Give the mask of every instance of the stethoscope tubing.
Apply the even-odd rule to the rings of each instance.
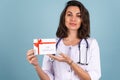
[[[83,65],[88,65],[87,60],[87,54],[89,46],[87,39],[84,39],[86,43],[86,62],[85,63],[81,63],[81,54],[80,45],[83,39],[81,39],[78,45],[79,53],[79,61],[76,63]],[[56,44],[56,52],[58,48],[58,45],[60,42],[62,38],[58,39],[58,40]],[[54,59],[50,59],[51,62],[54,62]],[[54,53],[53,55],[55,55]]]

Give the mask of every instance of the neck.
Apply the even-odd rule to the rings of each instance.
[[[68,33],[68,37],[65,39],[68,39],[72,41],[73,40],[78,39],[77,35],[77,31],[71,31]]]
[[[68,37],[64,38],[63,41],[65,45],[73,45],[71,46],[77,45],[80,41],[80,40],[77,36],[77,31],[72,31],[68,33]]]

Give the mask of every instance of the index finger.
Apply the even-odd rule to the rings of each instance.
[[[33,55],[34,54],[34,50],[32,49],[31,49],[27,51],[27,56]]]

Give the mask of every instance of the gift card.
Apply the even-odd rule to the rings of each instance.
[[[54,39],[34,39],[33,42],[34,54],[37,55],[51,54],[55,54],[56,52],[56,39],[52,38]]]

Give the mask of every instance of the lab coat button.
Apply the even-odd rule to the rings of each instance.
[[[71,70],[68,70],[68,72],[71,72]]]

